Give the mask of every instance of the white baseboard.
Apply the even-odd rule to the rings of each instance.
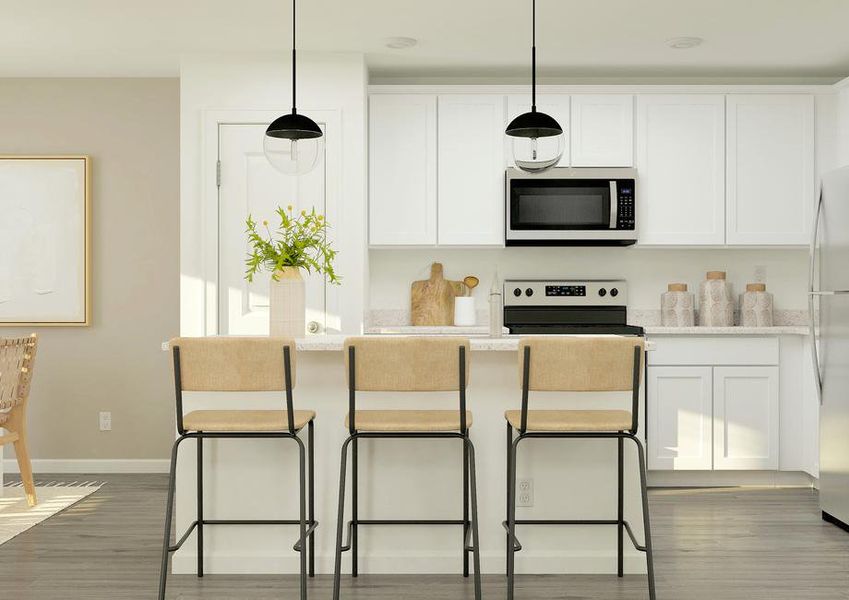
[[[652,470],[648,472],[647,480],[650,487],[662,488],[687,487],[741,487],[745,486],[760,487],[818,487],[818,481],[807,473],[796,471],[734,471],[730,470],[704,471],[666,471]]]
[[[616,552],[587,553],[551,552],[529,553],[525,550],[516,557],[516,573],[521,574],[616,574]],[[411,552],[400,555],[361,555],[359,559],[359,572],[365,574],[461,574],[460,552],[444,553],[421,553]],[[203,570],[208,574],[297,574],[299,569],[298,557],[291,555],[226,555],[205,553]],[[197,565],[196,554],[187,547],[172,558],[172,572],[176,574],[195,574]],[[486,574],[504,574],[504,553],[481,553],[481,573]],[[644,555],[626,551],[624,558],[624,569],[626,574],[646,574],[646,564]],[[316,555],[316,574],[333,574],[334,557],[330,555]],[[350,572],[350,560],[347,555],[343,555],[343,573]]]
[[[169,473],[170,461],[166,459],[33,459],[32,464],[34,473],[69,474],[134,473]],[[3,467],[6,473],[19,473],[16,459],[3,459]]]

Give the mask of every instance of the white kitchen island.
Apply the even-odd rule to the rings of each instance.
[[[506,517],[506,428],[503,411],[520,407],[516,336],[497,339],[472,336],[467,404],[474,415],[471,436],[476,448],[482,572],[505,573],[505,534],[501,524]],[[462,519],[462,447],[459,440],[361,440],[359,518],[391,518]],[[291,440],[207,440],[204,447],[205,519],[297,519],[297,448]],[[533,480],[533,507],[517,509],[517,518],[616,519],[617,446],[615,440],[528,440],[520,446],[518,478]],[[341,336],[317,336],[298,341],[295,408],[316,410],[316,519],[316,572],[332,573],[341,446],[348,433],[343,424],[348,405]],[[449,526],[360,527],[359,537],[360,573],[460,573],[462,569],[462,527]],[[519,526],[516,533],[525,548],[516,555],[517,573],[616,573],[616,526]],[[296,526],[206,526],[205,531],[205,573],[298,573],[298,558],[292,547],[298,535]],[[195,443],[188,439],[181,447],[177,478],[176,529],[179,535],[195,518]],[[231,407],[252,408],[284,408],[284,395],[260,393],[238,398],[230,394],[184,393],[184,410]],[[457,394],[360,394],[357,408],[457,408]],[[630,407],[630,393],[531,395],[531,407]],[[626,444],[625,481],[625,515],[639,540],[643,539],[638,466],[634,444]],[[194,573],[197,564],[194,533],[173,559],[174,573]],[[645,573],[645,557],[625,540],[625,572]],[[343,573],[350,573],[350,552],[343,554]]]

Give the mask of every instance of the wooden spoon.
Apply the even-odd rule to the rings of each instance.
[[[468,287],[469,291],[469,295],[471,295],[474,288],[479,285],[480,282],[478,278],[474,276],[468,276],[463,279],[463,283]]]

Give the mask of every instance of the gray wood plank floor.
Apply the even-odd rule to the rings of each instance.
[[[798,489],[715,489],[707,490],[656,490],[651,493],[659,599],[665,600],[849,600],[849,534],[820,521],[816,491]],[[85,477],[109,482],[99,492],[0,547],[0,598],[20,600],[68,599],[103,600],[155,598],[166,480],[163,475],[111,475]],[[517,599],[619,600],[647,598],[644,576],[518,576]],[[344,577],[343,598],[352,600],[405,598],[411,600],[473,599],[471,581],[457,576],[379,576]],[[261,600],[297,597],[297,577],[264,576],[177,576],[170,578],[168,598]],[[505,598],[505,578],[500,576],[484,577],[484,598]],[[330,599],[330,578],[322,575],[309,582],[311,598]],[[43,479],[69,479],[66,475]]]

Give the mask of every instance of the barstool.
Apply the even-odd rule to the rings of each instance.
[[[651,600],[656,599],[644,451],[637,436],[641,366],[645,339],[630,337],[591,338],[569,337],[528,337],[519,341],[519,363],[522,394],[521,409],[505,411],[507,424],[507,519],[504,524],[507,531],[507,552],[508,600],[512,600],[514,593],[514,554],[522,548],[515,535],[516,525],[616,525],[618,532],[618,577],[623,577],[623,530],[627,533],[635,548],[646,553],[649,593]],[[618,446],[618,513],[616,519],[574,520],[516,520],[516,470],[518,445],[522,440],[534,438],[577,438],[616,439]],[[528,410],[529,391],[566,392],[596,392],[629,391],[632,397],[631,410]],[[637,446],[640,474],[645,545],[640,545],[624,515],[623,484],[624,443],[627,438]],[[519,431],[514,440],[514,429]]]
[[[164,600],[169,554],[179,549],[193,531],[197,529],[197,577],[203,577],[203,530],[205,525],[299,525],[299,537],[293,548],[300,554],[300,599],[307,600],[306,575],[314,576],[314,531],[318,524],[314,518],[314,411],[294,410],[292,392],[295,380],[295,342],[291,338],[247,337],[209,337],[205,338],[174,338],[170,343],[173,353],[178,437],[172,448],[158,599]],[[297,520],[210,520],[203,517],[203,439],[217,439],[291,439],[297,444],[299,452],[299,490],[300,514]],[[176,478],[176,465],[179,447],[183,441],[192,438],[197,439],[197,517],[173,546],[170,541]],[[183,415],[182,391],[250,392],[269,391],[285,392],[285,410],[197,410]],[[308,429],[307,448],[299,436],[305,425]],[[307,515],[307,487],[309,487],[309,506]],[[307,485],[307,461],[309,465],[309,481]]]
[[[361,337],[347,339],[344,346],[349,394],[349,411],[345,422],[350,434],[342,445],[333,596],[334,600],[340,597],[341,559],[343,552],[352,550],[352,576],[357,577],[357,530],[360,525],[457,525],[463,527],[463,575],[468,577],[468,554],[473,554],[475,599],[481,599],[479,544],[474,447],[469,437],[472,415],[466,408],[466,390],[469,373],[468,366],[469,342],[466,338],[444,337],[373,338]],[[388,438],[417,439],[460,439],[463,444],[463,520],[360,519],[358,515],[358,464],[357,447],[359,439],[383,439]],[[357,410],[356,391],[383,392],[434,392],[457,391],[459,396],[459,410]],[[347,542],[342,545],[348,446],[352,446],[352,518],[347,525]]]

